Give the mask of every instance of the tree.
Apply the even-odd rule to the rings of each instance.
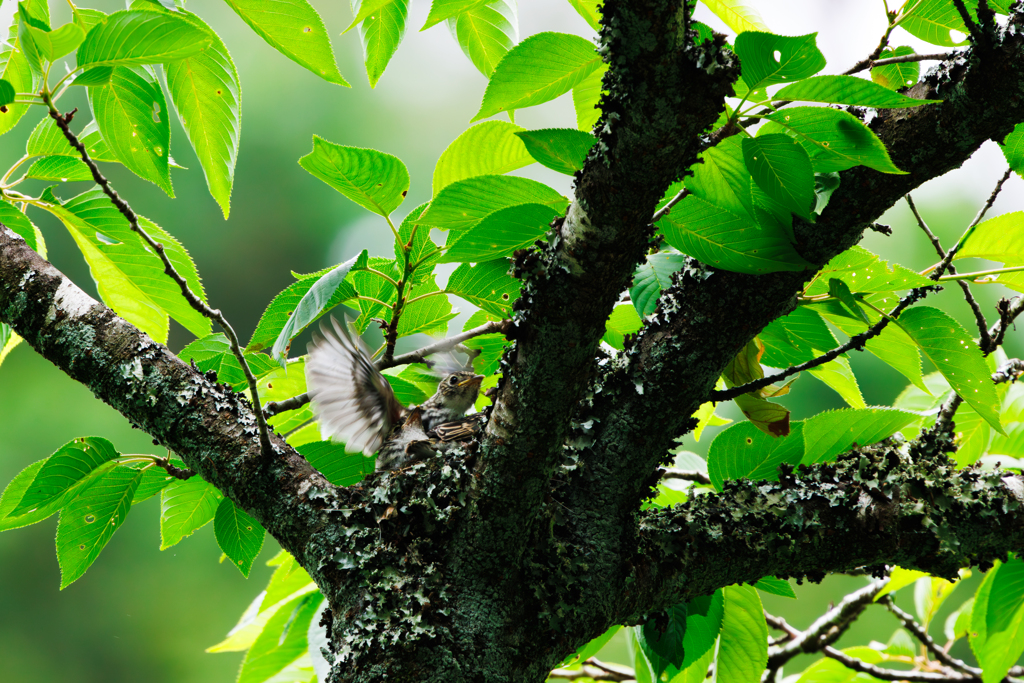
[[[301,167],[385,222],[394,235],[395,259],[360,253],[334,268],[300,277],[270,302],[247,345],[210,303],[185,248],[117,193],[98,162],[116,162],[171,194],[168,109],[177,111],[214,196],[227,216],[240,126],[237,75],[223,42],[197,15],[166,3],[141,1],[112,15],[76,7],[71,23],[52,29],[46,2],[20,3],[0,83],[4,132],[37,103],[47,112],[28,139],[29,178],[93,180],[97,187],[65,201],[48,188],[35,197],[5,184],[0,217],[0,340],[4,355],[23,340],[165,447],[167,455],[125,455],[99,436],[78,438],[15,476],[0,499],[0,530],[36,523],[60,511],[56,542],[64,586],[82,577],[135,503],[160,495],[162,544],[169,547],[211,519],[224,555],[247,575],[268,531],[283,546],[267,594],[254,602],[255,621],[234,636],[248,650],[241,681],[540,681],[544,677],[700,681],[709,669],[730,682],[770,679],[799,652],[823,652],[804,678],[847,675],[835,663],[887,680],[1003,680],[1023,651],[1024,594],[1019,590],[1023,487],[1018,468],[982,469],[983,455],[1018,464],[1021,361],[1000,354],[1024,299],[1002,299],[990,323],[969,285],[989,280],[1020,291],[1022,214],[984,217],[1011,172],[1024,170],[1024,7],[994,0],[909,2],[891,12],[879,47],[843,75],[817,75],[827,66],[814,37],[770,34],[751,10],[733,2],[706,2],[736,34],[731,39],[692,19],[694,4],[654,0],[572,1],[598,33],[597,46],[578,36],[547,31],[514,44],[513,3],[434,0],[428,26],[447,20],[465,52],[490,80],[474,122],[437,161],[431,201],[394,220],[410,186],[409,172],[396,156],[316,138]],[[457,349],[490,378],[484,434],[400,471],[373,473],[373,461],[320,438],[304,396],[303,359],[288,354],[296,336],[341,303],[358,310],[357,330],[379,325],[384,336],[377,362],[404,403],[421,403],[437,386],[428,368],[431,354]],[[1001,142],[1009,168],[978,216],[953,245],[943,246],[916,212],[909,191],[964,164],[987,139]],[[242,0],[228,3],[270,45],[330,83],[343,84],[321,19],[304,0],[281,3],[278,14]],[[763,611],[757,590],[788,594],[787,578],[818,580],[832,572],[874,576],[804,632]],[[938,265],[919,274],[856,246],[883,213],[905,197],[938,253]],[[379,80],[404,31],[408,2],[364,1],[354,13],[371,85]],[[951,657],[926,631],[959,570],[975,565],[988,571],[972,602],[952,620],[951,640],[968,636],[981,669]],[[89,264],[104,303],[94,301],[51,264],[27,207],[54,215],[68,228]],[[887,605],[928,652],[915,660],[901,641],[884,650],[830,647],[875,599]],[[894,407],[866,407],[845,354],[865,348],[911,382]],[[838,392],[851,407],[798,421],[777,400],[804,369]],[[513,113],[572,91],[578,129],[526,130],[512,123]],[[731,400],[747,418],[716,435],[705,462],[677,448],[676,438],[716,423],[715,404]],[[479,307],[461,334],[402,355],[397,340],[421,332],[446,333],[452,316],[449,293]],[[919,302],[942,287],[958,287],[977,322],[977,340],[947,313]],[[588,660],[622,624],[637,652],[629,673]],[[574,197],[508,173],[534,161],[574,177]],[[925,598],[916,621],[886,595],[916,580]],[[896,27],[952,51],[934,56],[891,44]],[[59,104],[71,86],[87,87],[93,122]],[[176,355],[165,346],[171,317],[197,337]],[[958,274],[954,260],[984,258],[1003,265]],[[442,289],[434,278],[441,262],[458,264]],[[77,66],[62,78],[50,71],[72,52]],[[884,669],[889,661],[914,661],[913,672]],[[920,78],[918,64],[929,58],[940,65]],[[429,230],[448,231],[442,246]]]

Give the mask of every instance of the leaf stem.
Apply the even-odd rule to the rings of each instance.
[[[991,275],[1024,271],[1024,266],[1016,266],[1012,267],[1008,267],[968,273],[962,273],[943,276],[937,279],[941,282],[946,281],[956,281],[973,280],[976,278]]]

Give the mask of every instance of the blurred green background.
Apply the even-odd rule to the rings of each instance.
[[[432,167],[445,146],[466,128],[487,85],[442,26],[418,33],[430,5],[424,0],[412,0],[407,37],[375,91],[367,86],[356,32],[339,37],[353,16],[343,2],[315,2],[334,40],[340,70],[354,86],[348,89],[326,84],[264,44],[225,4],[209,2],[189,4],[223,36],[242,78],[243,133],[229,220],[225,221],[206,189],[203,175],[176,119],[172,127],[172,155],[189,170],[173,172],[176,200],[114,164],[104,166],[118,191],[142,214],[162,225],[192,252],[213,305],[223,309],[243,338],[248,338],[269,298],[293,281],[289,272],[310,272],[344,260],[363,248],[387,256],[392,249],[387,226],[303,171],[295,161],[310,150],[313,133],[340,144],[373,147],[399,156],[409,168],[413,185],[400,215],[429,198]],[[158,550],[159,503],[155,499],[137,507],[86,575],[61,593],[53,540],[56,520],[0,534],[0,681],[151,682],[221,683],[235,679],[240,654],[205,655],[201,650],[221,640],[271,574],[262,563],[278,550],[270,539],[248,580],[223,563],[209,526],[165,553]],[[102,435],[123,452],[154,452],[150,439],[22,344],[0,368],[0,485],[76,436]],[[852,0],[829,2],[776,2],[760,10],[775,32],[795,35],[817,30],[832,73],[841,71],[876,45],[885,18],[869,15]],[[934,230],[948,242],[971,220],[1003,169],[998,151],[989,143],[964,168],[919,190],[918,202]],[[917,269],[927,267],[937,259],[901,204],[882,219],[896,230],[892,237],[869,233],[863,246]],[[862,584],[862,579],[835,576],[820,586],[803,587],[797,602],[766,598],[766,607],[783,613],[792,624],[804,628],[833,600]],[[592,35],[565,0],[520,0],[520,38],[546,29]],[[53,263],[95,296],[88,270],[62,225],[37,211],[32,216],[45,234]],[[904,386],[902,377],[867,354],[854,354],[853,364],[868,404],[890,403]],[[815,379],[805,376],[786,401],[798,420],[842,402]],[[574,126],[571,101],[566,98],[518,114],[516,122],[529,128]],[[877,607],[840,643],[855,644],[887,639],[896,622]],[[27,136],[44,112],[32,110],[13,131],[0,138],[0,165],[12,163],[22,154]],[[1023,208],[1024,181],[1012,178],[991,215]],[[974,325],[954,288],[928,301],[947,309],[971,330]],[[571,192],[569,178],[530,167],[522,173]],[[59,108],[79,107],[82,126],[89,107],[74,88]],[[995,288],[977,288],[986,312],[1002,293]],[[177,352],[190,337],[172,324],[170,347]],[[69,8],[53,2],[54,27],[69,19]],[[703,454],[715,432],[709,429],[699,444],[687,439],[688,447]],[[65,200],[89,187],[79,183],[55,190]],[[1019,334],[1008,343],[1010,355],[1022,352]],[[964,587],[949,603],[955,607],[973,591]],[[112,1],[89,5],[112,12],[122,6]],[[702,10],[702,19],[721,27]],[[11,2],[0,13],[9,17]]]

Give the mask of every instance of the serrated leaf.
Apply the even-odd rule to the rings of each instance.
[[[754,585],[756,589],[769,594],[796,599],[796,594],[789,582],[785,580],[779,579],[773,576],[764,577],[757,581]]]
[[[259,351],[273,344],[287,323],[292,313],[303,297],[318,280],[333,269],[329,268],[322,271],[303,277],[275,296],[262,315],[245,350],[249,352]],[[351,287],[339,287],[324,307],[325,312],[355,295],[355,289]]]
[[[31,248],[37,252],[41,252],[40,236],[38,230],[25,214],[16,207],[0,199],[0,222],[22,237]]]
[[[0,106],[6,106],[14,103],[16,92],[14,87],[7,80],[0,79]]]
[[[141,468],[142,477],[133,497],[132,507],[159,494],[164,488],[177,479],[169,474],[162,467],[152,464]],[[187,467],[184,462],[176,458],[171,458],[170,462],[175,466],[183,469]]]
[[[226,0],[227,4],[269,44],[290,59],[328,82],[350,87],[338,70],[328,33],[321,17],[307,0]]]
[[[487,118],[501,112],[537,105],[555,98],[573,89],[597,69],[602,62],[591,42],[574,35],[551,32],[542,32],[525,39],[504,56],[492,73],[479,110],[471,121]]]
[[[94,27],[103,21],[107,15],[103,12],[99,10],[89,8],[73,7],[72,10],[74,21],[87,34]]]
[[[1013,131],[1004,138],[1000,146],[1010,168],[1019,175],[1024,177],[1024,122],[1016,125]]]
[[[253,563],[262,548],[266,532],[260,523],[234,504],[229,498],[223,498],[217,508],[214,521],[215,535],[219,546],[244,577],[248,577]]]
[[[366,250],[331,270],[316,280],[307,290],[295,307],[293,313],[287,320],[277,337],[270,355],[284,366],[291,340],[322,314],[335,297],[336,293],[346,287],[352,287],[344,280],[355,266],[366,264]]]
[[[920,72],[920,62],[905,62],[875,67],[871,69],[871,77],[873,81],[883,87],[894,91],[912,86],[917,82]],[[915,54],[914,48],[907,46],[899,46],[894,50],[884,49],[879,56],[880,60],[896,57],[907,56]]]
[[[572,88],[572,96],[578,129],[582,131],[591,131],[598,121],[601,115],[599,103],[602,92],[602,84],[604,75],[608,67],[602,62],[597,69]]]
[[[374,458],[368,458],[360,452],[350,453],[346,452],[344,444],[327,441],[318,441],[301,445],[296,448],[314,468],[321,472],[328,481],[337,486],[350,486],[363,480],[366,476],[374,471]],[[394,380],[399,380],[391,385],[405,381],[395,377],[388,377],[390,383]]]
[[[136,10],[114,12],[89,31],[76,54],[78,67],[118,66],[122,67],[162,63],[195,55],[208,47],[211,42],[210,36],[185,19],[170,13]]]
[[[892,292],[933,285],[933,281],[896,263],[889,263],[861,246],[856,246],[836,256],[824,266],[814,280],[805,290],[805,294],[810,296],[828,293],[830,279],[840,279],[847,284],[851,292],[864,293]]]
[[[375,150],[337,145],[314,135],[313,140],[313,151],[299,160],[299,164],[306,170],[364,208],[386,218],[403,202],[409,188],[409,174],[404,164],[397,157]]]
[[[725,602],[715,679],[719,683],[758,683],[767,661],[767,627],[760,599],[755,588],[751,586],[734,585],[723,588]]]
[[[783,36],[757,31],[746,30],[737,36],[735,43],[735,52],[740,58],[742,66],[742,79],[750,90],[758,90],[774,84],[794,82],[814,75],[826,65],[825,58],[816,46],[816,33],[793,37]]]
[[[17,528],[43,521],[56,512],[62,507],[65,501],[64,496],[53,499],[50,503],[19,515],[12,514],[15,508],[19,504],[27,490],[47,460],[45,459],[31,464],[22,470],[8,483],[0,497],[0,531]],[[80,490],[76,488],[67,491],[65,495],[70,496],[79,494]],[[99,473],[98,469],[93,471]]]
[[[40,159],[33,163],[26,173],[27,178],[61,182],[76,181],[93,181],[92,173],[88,166],[81,160],[65,156],[51,156]]]
[[[142,471],[119,465],[106,474],[77,498],[61,510],[56,537],[57,556],[61,571],[61,590],[83,575],[124,520],[129,512],[134,494],[142,477]]]
[[[511,50],[518,40],[518,24],[516,0],[493,0],[489,2],[475,3],[473,7],[447,20],[448,27],[456,41],[466,55],[481,73],[490,78],[501,59]]]
[[[94,116],[104,140],[117,159],[138,176],[155,184],[166,192],[170,198],[174,196],[169,172],[168,153],[170,142],[170,131],[167,107],[162,90],[154,77],[143,70],[137,71],[121,66],[114,68],[109,82],[105,85],[89,88],[89,97]]]
[[[80,159],[80,153],[73,148],[51,118],[47,116],[40,120],[30,135],[26,145],[26,153],[30,156],[62,156]],[[94,161],[118,161],[107,148],[94,121],[91,121],[76,135],[86,148],[89,155]]]
[[[440,256],[439,248],[430,237],[430,227],[419,224],[419,218],[429,204],[425,203],[412,210],[401,223],[399,229],[399,239],[395,244],[395,251],[396,263],[404,263],[405,255],[405,248],[408,247],[408,263],[411,270],[410,281],[416,283],[429,277]]]
[[[545,205],[560,212],[565,210],[568,200],[555,190],[534,180],[512,176],[494,175],[484,175],[457,181],[447,186],[437,194],[426,212],[418,220],[419,224],[451,231],[463,231],[474,226],[486,217],[502,209],[528,204]]]
[[[432,0],[428,16],[420,31],[425,30],[441,22],[487,3],[490,0]],[[369,0],[364,0],[364,2],[369,2]]]
[[[801,463],[804,453],[803,422],[791,422],[791,433],[785,437],[776,437],[766,434],[750,422],[740,422],[720,432],[711,443],[708,453],[708,473],[714,487],[721,492],[724,481],[739,478],[776,480],[778,465],[785,463],[795,466]]]
[[[5,81],[9,82],[16,92],[32,92],[34,88],[34,80],[30,66],[22,50],[8,45],[0,50],[0,61],[3,65],[0,75]],[[26,112],[30,105],[14,103],[6,107],[6,111],[0,111],[0,136],[12,129]]]
[[[828,294],[842,303],[848,312],[866,324],[870,324],[870,320],[861,306],[859,301],[853,294],[850,288],[843,280],[836,278],[829,278],[828,283]]]
[[[546,205],[530,203],[503,208],[490,214],[468,230],[449,232],[445,252],[440,259],[440,263],[461,262],[481,262],[509,256],[516,250],[527,246],[547,232],[551,221],[562,213]]]
[[[606,330],[601,340],[618,350],[623,350],[625,335],[634,334],[642,328],[643,322],[632,305],[628,304],[620,304],[615,306],[606,323]]]
[[[980,258],[1003,263],[1006,267],[1024,265],[1024,211],[1017,211],[997,216],[979,223],[955,256],[953,260],[965,258]]]
[[[849,75],[827,75],[811,77],[785,87],[773,94],[773,99],[843,104],[870,107],[878,109],[889,108],[903,108],[942,102],[939,100],[924,100],[908,97],[870,81]]]
[[[814,174],[809,156],[801,145],[788,136],[780,134],[768,134],[742,140],[743,155],[746,166],[757,185],[774,200],[780,203],[793,213],[808,219],[815,203]]]
[[[241,123],[241,86],[237,71],[223,41],[197,16],[183,10],[178,14],[208,33],[211,45],[203,52],[188,58],[170,62],[165,66],[168,90],[179,119],[202,167],[211,196],[217,201],[226,220],[229,214],[234,171],[238,152]]]
[[[955,42],[950,31],[958,31],[966,36],[967,28],[954,4],[945,0],[921,0],[909,6],[909,10],[897,24],[913,35],[929,43],[949,47],[964,45],[968,41]],[[976,0],[966,0],[966,6],[973,11],[977,4]],[[975,14],[974,20],[978,21]]]
[[[905,311],[896,322],[915,342],[921,350],[935,365],[957,393],[970,405],[999,433],[1003,433],[998,414],[998,396],[989,376],[990,372],[978,347],[960,324],[945,313],[935,308],[918,306]]]
[[[758,274],[781,271],[800,271],[810,266],[794,249],[786,235],[761,228],[743,217],[711,204],[695,196],[689,196],[677,205],[657,224],[669,244],[683,252],[709,265],[741,273]]]
[[[11,516],[19,516],[35,509],[47,506],[59,499],[67,502],[66,494],[76,488],[81,492],[81,485],[90,480],[92,473],[120,455],[108,440],[97,437],[86,437],[71,441],[63,446],[47,459],[37,474],[28,486],[20,500],[10,513]]]
[[[854,683],[869,682],[874,683],[874,679],[847,667],[838,660],[827,658],[822,658],[811,665],[801,673],[796,683]],[[846,648],[840,651],[867,664],[876,665],[882,662],[885,654],[868,646]]]
[[[84,39],[86,35],[82,28],[72,22],[51,31],[44,31],[32,26],[26,27],[32,36],[33,40],[41,55],[47,62],[53,62],[78,48]]]
[[[460,265],[450,276],[445,289],[447,293],[462,297],[471,303],[500,318],[510,317],[513,302],[519,297],[521,283],[509,274],[509,263],[504,258],[492,261],[484,262],[473,266],[467,263]]]
[[[241,366],[224,333],[215,333],[193,341],[179,352],[179,357],[186,362],[194,361],[201,372],[213,371],[217,373],[217,381],[231,385],[237,392],[247,388],[247,381]],[[258,377],[277,367],[269,357],[263,354],[248,353],[244,356],[254,375]]]
[[[516,133],[523,141],[530,155],[541,164],[557,172],[571,175],[581,170],[591,148],[596,142],[596,138],[589,133],[572,129],[543,129],[530,131]]]
[[[686,627],[686,603],[670,607],[666,610],[667,624],[663,632],[654,619],[633,628],[640,648],[650,664],[655,680],[660,680],[664,672],[671,668],[678,669],[684,660],[684,639]]]
[[[162,261],[143,244],[140,237],[132,231],[126,219],[100,190],[90,190],[62,204],[52,204],[46,208],[64,223],[86,258],[102,298],[117,312],[162,344],[167,339],[167,319],[168,313],[195,335],[204,336],[212,330],[210,320],[192,308],[184,298],[178,285],[165,274]],[[149,235],[164,245],[167,256],[195,294],[205,302],[205,295],[195,265],[180,243],[153,222],[139,216],[140,223]]]
[[[750,7],[748,3],[741,0],[704,0],[703,4],[737,34],[749,31],[760,31],[765,32],[769,30],[756,10]]]
[[[725,209],[732,213],[752,220],[756,218],[751,192],[751,176],[745,164],[741,136],[732,136],[701,154],[700,161],[690,168],[694,175],[685,179],[685,185],[694,195],[710,203]]]
[[[206,482],[199,475],[186,480],[174,481],[161,491],[161,515],[160,524],[161,544],[160,549],[164,550],[175,545],[183,539],[213,520],[219,504],[223,496],[216,488]]]
[[[96,86],[108,84],[113,73],[113,66],[101,66],[90,68],[75,76],[72,85],[83,86]]]
[[[686,668],[712,649],[722,628],[724,612],[724,597],[722,589],[718,589],[711,596],[701,596],[687,601],[687,623],[684,643],[685,657],[680,668]]]
[[[648,255],[645,262],[639,266],[634,276],[632,285],[629,291],[631,300],[639,316],[644,317],[653,313],[656,309],[658,300],[662,291],[671,285],[673,274],[682,267],[686,258],[681,254],[671,251],[661,251],[655,254]]]
[[[364,64],[371,89],[375,87],[402,40],[405,32],[409,0],[388,0],[360,22],[358,30],[364,54]]]
[[[824,107],[788,107],[766,117],[779,124],[792,133],[809,154],[815,173],[837,172],[859,165],[863,165],[883,173],[905,174],[892,163],[884,145],[873,132],[855,117],[847,112]]]
[[[605,646],[611,639],[622,627],[617,625],[610,628],[605,633],[582,646],[574,653],[561,662],[560,668],[569,665],[586,660],[593,656]]]
[[[568,0],[570,4],[584,19],[593,30],[600,31],[601,8],[602,0]]]
[[[997,560],[994,568],[989,570],[977,591],[971,619],[970,646],[983,669],[982,678],[984,683],[999,683],[1024,651],[1024,560],[1012,559],[1004,564]]]
[[[535,162],[516,133],[525,129],[509,122],[496,120],[482,122],[470,127],[456,138],[440,155],[433,173],[433,196],[436,197],[441,190],[455,182],[476,176],[504,174]]]
[[[862,409],[842,409],[820,413],[804,421],[803,435],[804,439],[804,453],[801,463],[810,464],[830,461],[840,454],[853,448],[871,445],[888,437],[919,418],[916,414],[882,406]]]
[[[413,284],[409,291],[409,297],[398,323],[398,333],[400,337],[422,332],[423,333],[443,335],[447,332],[447,322],[458,314],[452,311],[452,307],[447,297],[440,290],[433,275],[421,281]],[[392,313],[387,311],[384,318],[390,321]]]
[[[319,593],[303,595],[280,607],[267,622],[246,655],[239,674],[238,683],[261,683],[268,680],[304,654],[307,649],[307,630],[312,619],[319,609],[322,599]]]

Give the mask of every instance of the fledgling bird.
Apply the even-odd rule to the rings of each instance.
[[[331,329],[322,324],[321,332],[307,348],[306,375],[312,410],[319,421],[322,438],[344,440],[348,451],[361,451],[368,456],[378,451],[376,471],[398,468],[427,456],[435,450],[438,443],[469,436],[479,430],[480,420],[471,417],[459,420],[475,402],[483,376],[465,371],[452,373],[439,383],[437,392],[420,406],[407,409],[396,398],[388,380],[374,367],[369,350],[358,336],[352,332],[347,319],[342,324],[331,317]]]

